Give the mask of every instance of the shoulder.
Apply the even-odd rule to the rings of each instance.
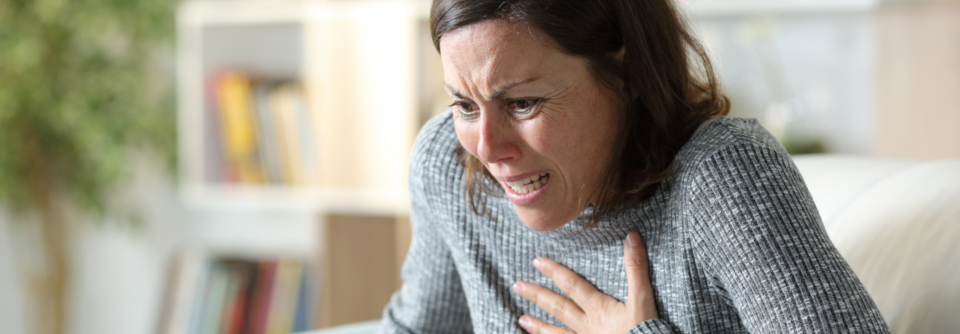
[[[789,156],[786,151],[775,137],[762,127],[756,119],[721,117],[710,121],[708,125],[698,130],[688,141],[677,155],[676,159],[681,169],[686,170],[697,167],[706,160],[715,158],[719,155],[731,154],[731,151],[740,148],[750,148],[774,151],[779,155]]]
[[[736,179],[754,179],[771,172],[778,172],[799,175],[791,157],[775,137],[762,127],[756,119],[722,117],[712,121],[710,124],[696,132],[679,152],[675,160],[675,168],[683,183],[690,187],[699,188],[705,186],[704,182],[717,178]]]
[[[447,110],[433,117],[425,123],[418,133],[412,152],[412,157],[415,161],[419,158],[428,158],[439,153],[445,153],[454,154],[458,141],[456,135],[451,111]]]
[[[688,213],[698,217],[702,224],[725,216],[753,212],[771,213],[778,210],[789,208],[799,209],[803,215],[817,215],[812,199],[799,171],[790,156],[780,143],[755,120],[722,117],[695,134],[677,156],[679,185],[684,201],[690,205]]]
[[[781,231],[794,231],[797,236],[811,234],[819,236],[823,231],[818,212],[803,179],[790,156],[778,141],[754,120],[723,118],[693,136],[680,161],[679,186],[681,197],[686,206],[685,214],[691,219],[692,228],[688,231],[707,239],[719,238],[712,243],[747,249],[749,245],[739,245],[732,239],[753,240],[762,235],[781,235]]]
[[[730,299],[742,321],[752,332],[770,328],[823,328],[827,330],[840,327],[855,328],[872,324],[882,327],[882,319],[866,292],[830,241],[811,196],[792,159],[778,142],[754,120],[719,119],[691,138],[680,161],[685,163],[679,183],[683,200],[684,231],[693,249],[692,253],[708,278],[708,283]]]
[[[448,191],[452,189],[458,190],[463,174],[463,167],[459,164],[456,149],[459,144],[453,124],[452,113],[448,110],[430,119],[421,129],[415,141],[411,154],[409,177],[410,194],[414,197]]]

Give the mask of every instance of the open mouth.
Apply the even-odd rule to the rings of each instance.
[[[521,194],[525,194],[536,190],[546,185],[549,179],[549,173],[541,173],[541,174],[532,176],[527,178],[523,180],[511,182],[503,182],[507,185],[515,192]]]

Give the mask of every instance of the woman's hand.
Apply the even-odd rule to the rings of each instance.
[[[547,333],[626,333],[643,321],[658,317],[648,271],[648,259],[644,242],[637,231],[628,233],[624,249],[624,259],[628,284],[628,296],[626,304],[604,294],[574,272],[552,260],[544,258],[536,258],[533,263],[541,272],[555,282],[562,291],[573,299],[572,301],[542,287],[526,282],[519,281],[514,284],[513,291],[542,308],[573,330],[554,326],[528,315],[522,316],[519,321],[521,327],[532,334]]]

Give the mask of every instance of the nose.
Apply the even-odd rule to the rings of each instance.
[[[481,113],[479,141],[477,147],[477,156],[486,163],[499,163],[519,159],[522,154],[516,142],[516,129],[504,115],[499,111],[495,111],[491,110],[491,112]]]

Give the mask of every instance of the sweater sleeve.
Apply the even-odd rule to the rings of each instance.
[[[411,160],[409,185],[411,198],[411,223],[413,230],[413,239],[401,272],[402,288],[394,294],[384,311],[379,333],[472,333],[472,326],[466,299],[456,267],[447,244],[443,237],[445,227],[434,207],[439,198],[438,194],[444,185],[436,180],[439,171],[434,168],[445,159],[443,152],[451,134],[444,134],[443,127],[449,118],[441,115],[428,122],[421,131],[415,144]]]
[[[890,333],[888,328],[875,304],[857,277],[830,241],[811,196],[790,157],[782,148],[763,143],[745,141],[721,149],[702,161],[693,182],[695,188],[688,204],[696,222],[691,232],[697,258],[705,263],[715,284],[727,295],[739,314],[741,323],[752,333]]]
[[[665,334],[676,333],[673,329],[668,323],[661,319],[649,319],[639,324],[634,328],[626,334]]]

